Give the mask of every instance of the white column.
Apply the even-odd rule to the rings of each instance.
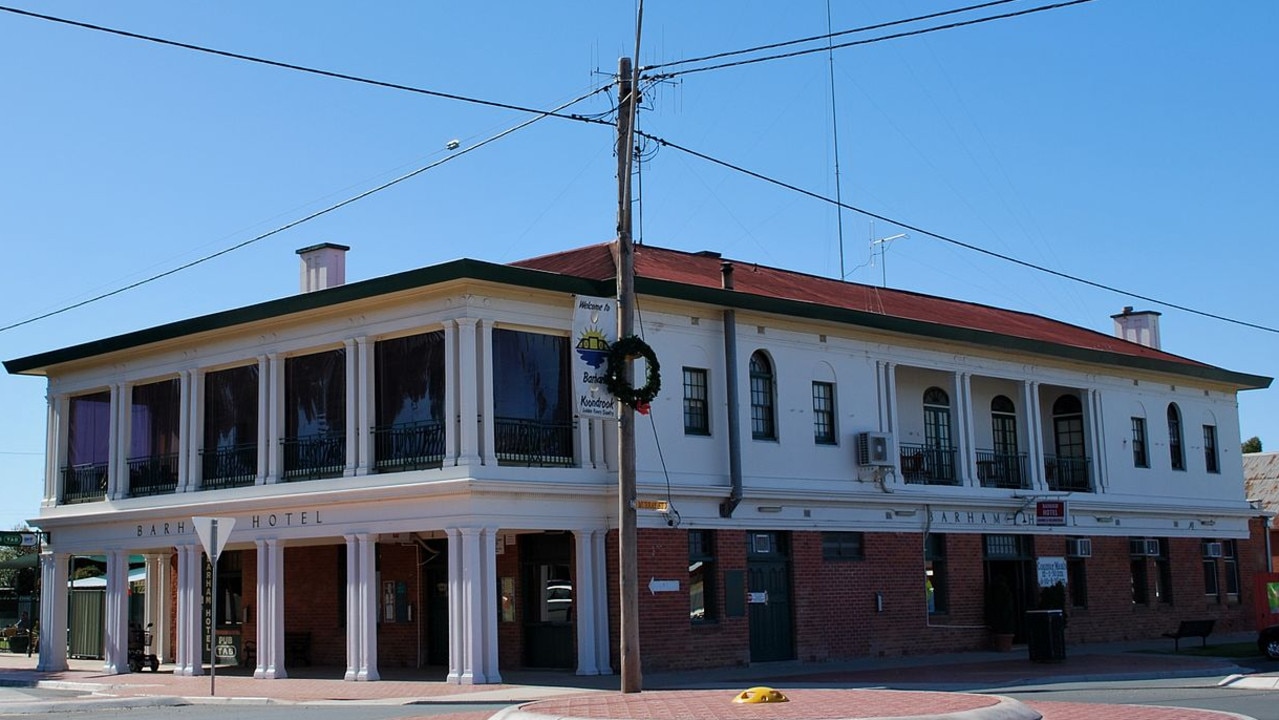
[[[478,321],[472,318],[459,318],[457,322],[458,326],[458,363],[456,383],[455,387],[459,393],[459,426],[460,444],[457,465],[480,465],[480,452],[479,429],[480,417],[479,402],[476,328]]]
[[[190,370],[190,412],[188,416],[188,424],[190,428],[187,482],[183,490],[198,490],[202,482],[202,456],[204,429],[204,395],[205,373],[199,369]]]
[[[58,420],[56,454],[54,461],[55,481],[57,492],[56,498],[60,501],[65,491],[65,475],[62,471],[63,466],[67,465],[69,452],[70,397],[66,395],[57,395]]]
[[[44,489],[41,507],[50,507],[56,504],[58,497],[58,430],[59,426],[58,417],[58,397],[50,391],[46,396],[47,406],[44,481]]]
[[[176,492],[183,492],[187,490],[190,476],[190,459],[196,452],[195,446],[192,441],[193,437],[191,421],[191,370],[182,370],[179,374],[179,427],[178,450],[178,478]]]
[[[177,634],[175,640],[175,675],[196,676],[203,674],[203,571],[201,550],[198,544],[177,545],[178,561]]]
[[[482,684],[486,682],[483,670],[483,608],[481,583],[484,574],[481,559],[480,528],[461,528],[463,628],[462,639],[463,650],[461,684]]]
[[[593,532],[591,537],[593,574],[596,583],[594,596],[595,602],[594,610],[596,631],[595,640],[596,667],[601,675],[611,675],[613,671],[611,665],[609,611],[608,602],[609,576],[607,570],[607,557],[606,544],[607,530],[601,529]]]
[[[971,383],[972,377],[970,373],[963,373],[959,375],[961,395],[959,403],[961,421],[964,427],[963,436],[960,452],[969,484],[980,485],[976,463],[976,439],[974,413],[975,414]]]
[[[346,668],[344,676],[344,681],[355,681],[358,675],[360,660],[359,656],[360,640],[363,628],[359,615],[360,605],[359,580],[359,549],[357,536],[353,534],[344,534],[346,552],[345,557],[346,570],[345,581]]]
[[[121,384],[114,383],[110,386],[109,395],[110,412],[109,417],[108,458],[106,499],[115,499],[119,498],[120,469],[123,464],[122,452],[120,448],[121,426],[120,418],[121,392]]]
[[[894,475],[899,483],[905,481],[902,477],[900,443],[902,439],[900,432],[897,402],[896,369],[896,363],[883,362],[883,371],[884,395],[883,419],[886,424],[883,429],[892,434],[894,447],[898,448],[892,459],[894,470]]]
[[[267,484],[278,483],[283,474],[282,455],[280,444],[284,429],[284,401],[285,363],[283,358],[277,353],[268,354],[269,379],[267,395],[268,399],[267,424]]]
[[[445,322],[443,326],[445,351],[444,356],[445,387],[444,410],[444,455],[441,467],[447,467],[457,464],[459,436],[458,417],[458,393],[463,392],[458,367],[459,336],[453,322]]]
[[[1108,480],[1105,445],[1104,418],[1102,414],[1102,404],[1100,390],[1090,388],[1087,392],[1086,418],[1092,462],[1090,482],[1092,488],[1095,493],[1103,492]]]
[[[145,615],[144,632],[149,625],[153,639],[152,652],[164,662],[168,662],[169,634],[168,630],[169,604],[169,571],[168,554],[145,554],[146,572]]]
[[[448,593],[447,597],[449,609],[449,668],[446,678],[446,683],[461,684],[464,664],[464,633],[465,610],[463,599],[464,576],[461,531],[455,528],[450,528],[446,530],[448,537]]]
[[[111,550],[106,552],[106,574],[104,632],[104,651],[105,657],[103,672],[110,674],[122,674],[130,672],[127,658],[129,633],[128,614],[128,550]]]
[[[379,681],[377,665],[377,624],[379,604],[376,569],[376,544],[375,537],[367,533],[357,534],[359,561],[358,606],[360,631],[359,654],[359,669],[356,677],[357,681]]]
[[[46,551],[40,557],[42,594],[40,599],[39,642],[39,659],[36,669],[41,672],[60,672],[68,669],[67,648],[68,586],[70,554]]]
[[[480,343],[480,352],[476,377],[482,380],[480,397],[482,454],[484,465],[497,466],[495,443],[495,408],[493,350],[493,324],[491,320],[481,320],[479,337]]]
[[[371,473],[375,462],[373,436],[375,389],[377,381],[374,363],[374,343],[367,337],[356,338],[358,359],[357,390],[358,410],[356,431],[357,437],[357,454],[356,475],[364,475]]]
[[[595,626],[595,598],[597,582],[594,573],[592,532],[588,530],[573,530],[576,554],[575,563],[575,576],[573,582],[573,604],[576,614],[577,656],[578,660],[576,675],[600,675],[596,663],[595,643],[597,630]]]
[[[132,434],[132,385],[127,382],[120,385],[118,408],[119,414],[118,450],[115,462],[118,474],[116,483],[117,499],[129,498],[131,490],[131,477],[128,464],[132,448],[131,438]]]
[[[477,624],[483,629],[482,661],[476,665],[482,669],[486,683],[501,683],[499,664],[498,637],[498,621],[500,609],[498,601],[498,579],[496,569],[496,552],[497,530],[493,528],[487,528],[480,534],[480,562],[482,569],[479,580],[480,584],[479,589],[483,599]]]
[[[1030,468],[1033,481],[1033,488],[1041,490],[1046,489],[1047,485],[1045,474],[1045,441],[1040,399],[1040,383],[1033,381],[1026,381],[1025,390],[1027,401],[1028,432],[1031,442]]]
[[[253,672],[253,677],[271,680],[277,680],[290,677],[284,666],[284,547],[276,537],[270,537],[258,542],[258,553],[263,557],[258,563],[258,573],[265,573],[266,584],[264,588],[262,574],[257,576],[261,594],[257,609],[258,628],[257,633],[257,646],[258,656],[257,667]]]
[[[345,466],[343,472],[344,477],[351,477],[355,475],[358,461],[358,440],[360,433],[359,416],[358,371],[360,366],[355,339],[345,339],[344,344],[345,398],[345,417],[344,424],[345,446]]]
[[[269,480],[270,474],[269,470],[271,442],[270,411],[270,358],[266,355],[258,355],[257,359],[258,373],[257,441],[256,465],[257,475],[255,485],[265,485]]]

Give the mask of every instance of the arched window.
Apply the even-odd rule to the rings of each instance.
[[[991,406],[993,449],[996,454],[1002,456],[1017,456],[1018,450],[1015,405],[1007,396],[999,395],[992,399]]]
[[[1054,435],[1055,461],[1049,465],[1050,484],[1052,490],[1064,490],[1086,491],[1090,489],[1088,475],[1082,407],[1080,399],[1075,395],[1061,395],[1054,403],[1052,407]]]
[[[1181,415],[1179,409],[1175,403],[1170,403],[1167,410],[1167,419],[1169,438],[1169,447],[1172,470],[1185,470],[1184,454],[1183,449]]]
[[[954,465],[954,449],[952,441],[951,418],[949,396],[943,389],[934,386],[927,389],[923,396],[925,442],[928,459],[928,465],[936,481],[949,482],[955,478]]]
[[[771,362],[762,351],[756,351],[750,358],[750,378],[752,433],[753,439],[766,440],[775,440],[777,436],[776,431],[774,397],[775,378]]]

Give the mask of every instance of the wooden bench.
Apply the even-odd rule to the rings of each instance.
[[[1178,628],[1174,633],[1163,633],[1163,637],[1174,639],[1175,650],[1179,652],[1179,639],[1193,637],[1201,637],[1202,646],[1206,648],[1206,637],[1212,633],[1215,623],[1215,619],[1204,619],[1202,620],[1184,620],[1180,621]]]

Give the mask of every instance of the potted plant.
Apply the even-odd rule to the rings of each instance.
[[[1012,589],[1005,578],[999,576],[986,587],[985,608],[986,622],[992,632],[992,646],[995,651],[1006,652],[1011,651],[1016,623],[1016,607]]]

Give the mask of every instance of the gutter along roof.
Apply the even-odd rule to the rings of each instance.
[[[1228,384],[1245,390],[1269,387],[1271,378],[1226,370],[1097,332],[1040,316],[922,294],[841,281],[737,261],[724,261],[716,253],[689,253],[644,245],[635,247],[636,292],[641,294],[849,325],[1093,363],[1162,372]],[[579,248],[504,265],[463,259],[180,321],[4,362],[6,370],[13,374],[42,374],[47,367],[197,334],[459,280],[475,280],[549,291],[607,296],[615,294],[615,273],[611,242]],[[734,290],[721,289],[721,263],[733,262]]]

